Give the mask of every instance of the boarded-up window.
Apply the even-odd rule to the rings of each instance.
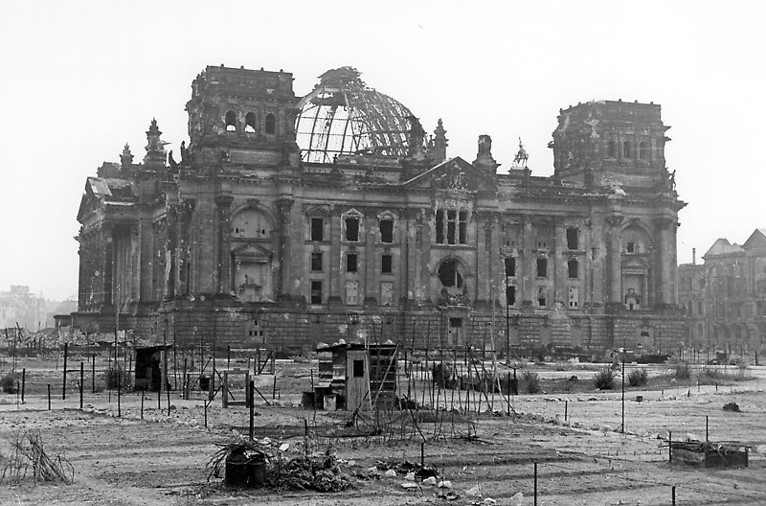
[[[345,285],[346,299],[346,305],[357,305],[359,297],[359,283],[356,281],[346,281]]]
[[[381,285],[381,304],[387,306],[392,305],[393,301],[393,282],[382,282]]]

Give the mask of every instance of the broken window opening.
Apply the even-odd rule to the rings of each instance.
[[[637,252],[636,247],[636,243],[632,242],[628,242],[626,245],[626,252],[629,253],[635,253]]]
[[[609,140],[608,143],[607,156],[610,158],[616,158],[616,144],[614,140]]]
[[[447,260],[438,268],[438,274],[440,281],[444,287],[462,289],[463,287],[463,277],[459,272],[457,262],[454,260]]]
[[[579,249],[579,230],[574,227],[570,227],[572,228],[567,228],[566,232],[567,244],[568,249],[575,250]]]
[[[579,308],[579,291],[577,286],[569,286],[568,289],[569,308]]]
[[[461,244],[466,244],[467,240],[467,225],[468,215],[467,211],[459,211],[459,227],[458,242]],[[489,241],[486,242],[489,244]]]
[[[264,130],[266,134],[276,134],[276,119],[275,114],[269,113],[265,117],[264,126]]]
[[[545,307],[547,304],[547,289],[544,287],[539,287],[538,290],[538,295],[537,299],[539,308],[540,307]]]
[[[547,278],[548,275],[547,270],[547,266],[548,262],[546,257],[539,257],[537,260],[537,278]]]
[[[359,219],[355,217],[349,217],[345,219],[346,229],[346,240],[355,242],[359,240]]]
[[[225,130],[228,132],[232,132],[236,131],[236,113],[232,110],[230,110],[225,113]]]
[[[379,228],[381,236],[381,243],[393,243],[393,220],[388,219],[380,220]]]
[[[393,257],[389,254],[384,254],[381,258],[381,273],[386,274],[392,273]]]
[[[438,210],[436,217],[436,244],[444,244],[444,210]]]
[[[505,271],[506,277],[516,277],[516,257],[505,257]]]
[[[252,112],[248,112],[245,117],[245,132],[250,133],[255,133],[255,121],[256,115]]]
[[[348,253],[346,259],[347,259],[346,266],[346,272],[357,272],[358,262],[358,255],[355,253]]]
[[[447,210],[447,244],[456,244],[456,228],[457,212],[454,210]]]
[[[364,377],[364,360],[353,360],[353,377]]]
[[[323,241],[323,232],[324,218],[311,218],[311,223],[310,221],[311,226],[310,235],[311,241]]]
[[[578,260],[573,258],[568,261],[568,277],[571,279],[575,279],[579,278],[579,264]]]
[[[322,281],[311,281],[310,288],[310,298],[311,304],[322,304]],[[319,323],[319,321],[316,322]]]
[[[516,304],[516,286],[511,285],[506,287],[506,302],[508,306],[512,306]]]
[[[311,255],[310,267],[311,271],[316,272],[322,272],[323,256],[321,252],[312,252]]]

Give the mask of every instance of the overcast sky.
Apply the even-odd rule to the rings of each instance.
[[[766,47],[763,2],[655,1],[540,1],[514,2],[422,1],[224,2],[162,1],[89,1],[5,2],[0,11],[0,146],[2,153],[0,175],[0,292],[17,283],[54,300],[76,297],[78,269],[76,213],[86,180],[103,161],[118,161],[122,146],[128,141],[138,162],[143,158],[147,127],[154,116],[171,150],[187,138],[185,104],[190,97],[190,81],[209,64],[293,72],[296,96],[308,93],[324,70],[349,65],[359,68],[367,84],[403,102],[430,132],[442,117],[449,140],[448,155],[474,160],[478,134],[490,134],[500,172],[507,170],[522,138],[530,155],[529,165],[535,175],[552,175],[552,152],[547,148],[559,109],[596,98],[661,103],[664,123],[671,126],[666,154],[668,168],[675,171],[679,197],[690,204],[681,212],[678,239],[679,262],[690,262],[693,246],[700,257],[719,236],[742,244],[756,227],[766,227],[763,148],[766,131],[764,51]]]

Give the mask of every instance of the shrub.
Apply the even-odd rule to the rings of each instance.
[[[613,384],[615,376],[613,370],[607,367],[594,375],[594,385],[597,389],[602,390],[610,390],[613,388]]]
[[[17,392],[17,384],[16,373],[10,372],[3,376],[0,380],[0,386],[4,393],[13,394]]]
[[[127,389],[130,385],[130,376],[126,370],[122,369],[119,365],[115,366],[113,365],[107,370],[105,380],[107,389],[115,389],[119,387],[123,390]]]
[[[677,379],[689,379],[691,376],[691,371],[690,367],[688,363],[683,361],[680,361],[674,365],[674,377]]]
[[[525,391],[530,394],[540,393],[542,390],[540,383],[538,374],[532,371],[525,371],[522,376],[523,381],[525,386]]]
[[[630,372],[627,378],[629,386],[633,387],[642,386],[646,384],[648,380],[648,374],[646,369],[637,369]]]

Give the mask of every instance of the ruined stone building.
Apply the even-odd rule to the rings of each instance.
[[[679,299],[688,319],[686,342],[688,346],[700,349],[713,349],[737,354],[763,350],[766,333],[766,229],[756,229],[742,245],[730,243],[725,237],[717,239],[703,256],[704,264],[682,264],[679,268]]]
[[[554,176],[534,176],[522,146],[511,169],[499,172],[489,135],[480,135],[474,160],[447,156],[447,136],[441,119],[430,136],[406,106],[366,85],[350,66],[326,72],[308,96],[295,97],[291,73],[209,66],[195,78],[187,107],[189,142],[167,155],[157,122],[150,123],[144,160],[136,164],[127,145],[119,163],[103,163],[95,177],[88,177],[79,211],[79,311],[73,315],[75,325],[93,331],[128,327],[140,335],[180,343],[237,343],[295,349],[341,338],[392,339],[412,348],[448,349],[468,343],[486,349],[550,347],[599,351],[616,347],[656,347],[683,339],[684,326],[677,304],[676,232],[678,211],[683,207],[665,163],[666,129],[658,105],[617,101],[588,102],[561,110],[553,136]]]

